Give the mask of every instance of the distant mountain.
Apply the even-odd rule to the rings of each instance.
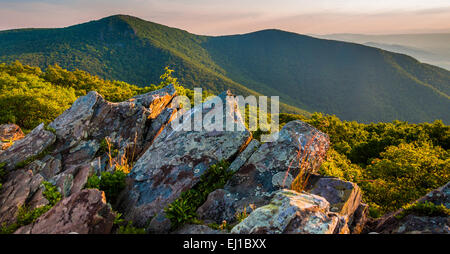
[[[423,62],[431,64],[450,70],[450,33],[445,34],[402,34],[380,35],[341,34],[321,35],[313,36],[318,38],[344,41],[357,43],[380,48],[386,50],[409,55]]]
[[[265,30],[249,34],[215,37],[194,35],[179,29],[172,28],[125,15],[117,15],[95,21],[60,29],[29,29],[11,30],[0,32],[0,61],[10,62],[17,59],[25,63],[42,67],[56,63],[68,69],[79,68],[108,79],[122,80],[143,86],[157,81],[165,65],[173,67],[181,82],[190,88],[199,86],[217,93],[229,88],[238,94],[254,94],[279,95],[283,102],[290,105],[282,105],[282,111],[302,113],[317,111],[334,114],[346,120],[356,120],[364,122],[391,121],[396,119],[417,122],[432,121],[438,118],[450,123],[450,72],[434,66],[420,63],[412,57],[358,44],[319,39],[308,36],[276,30]]]

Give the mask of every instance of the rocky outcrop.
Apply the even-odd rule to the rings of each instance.
[[[339,222],[339,218],[336,214],[329,211],[330,205],[324,198],[316,195],[305,193],[300,193],[290,190],[280,190],[275,193],[269,204],[258,208],[251,213],[248,217],[234,227],[231,232],[235,234],[327,234],[333,234]]]
[[[9,147],[16,141],[24,137],[24,134],[19,126],[15,124],[3,124],[1,125],[0,126],[0,153],[4,150],[5,150]]]
[[[404,234],[408,233],[413,234],[450,234],[450,216],[446,215],[441,215],[431,216],[414,212],[404,211],[404,209],[399,210],[386,215],[381,218],[371,222],[369,227],[364,231],[369,232],[376,232],[386,234]],[[445,185],[437,189],[430,192],[426,195],[415,202],[418,203],[422,203],[429,202],[438,205],[443,205],[448,209],[450,209],[450,182]]]
[[[237,107],[237,100],[229,93],[224,93],[214,99],[220,99],[223,103],[223,108],[227,110],[223,117],[210,122],[205,120],[201,129],[195,130],[196,121],[190,122],[191,130],[182,129],[180,125],[170,124],[156,137],[152,144],[138,160],[129,175],[129,186],[122,200],[121,206],[128,218],[132,220],[138,225],[142,226],[147,224],[151,218],[155,217],[155,221],[162,217],[163,210],[183,192],[194,186],[209,167],[211,165],[223,160],[232,160],[238,153],[244,149],[250,140],[252,134],[246,129]],[[181,115],[179,119],[189,120],[195,118],[195,114],[201,114],[203,119],[216,110],[219,105],[213,107],[210,101],[195,107]],[[150,225],[150,231],[166,228],[153,221]],[[234,131],[225,128],[227,118],[234,122]],[[220,123],[221,130],[210,128],[215,123],[222,120],[226,120]]]
[[[84,164],[88,161],[92,161],[100,148],[100,144],[107,136],[111,141],[113,146],[123,154],[132,149],[135,156],[139,155],[142,151],[145,145],[145,141],[155,138],[147,135],[149,127],[170,102],[177,92],[172,84],[163,89],[137,96],[127,101],[116,103],[107,102],[97,92],[90,92],[85,96],[78,98],[70,109],[66,110],[63,114],[56,118],[49,126],[57,131],[58,142],[56,145],[56,152],[64,154],[63,159],[63,165],[67,168],[80,166],[80,160]]]
[[[61,201],[39,218],[32,224],[19,228],[14,234],[66,234],[74,232],[81,234],[106,234],[111,232],[115,216],[110,207],[107,203],[103,193],[94,189],[85,189]]]
[[[309,193],[317,195],[325,198],[330,204],[330,211],[338,213],[344,216],[352,216],[360,204],[361,200],[361,191],[357,184],[346,181],[341,180],[337,178],[328,177],[324,177],[316,175],[312,175],[309,179],[309,185],[312,186],[307,189]]]
[[[329,147],[329,139],[327,135],[319,131],[308,124],[300,121],[293,121],[286,124],[278,134],[278,139],[263,144],[256,150],[239,170],[234,175],[223,190],[216,190],[220,193],[212,193],[209,197],[214,198],[224,197],[224,200],[212,200],[209,198],[206,202],[198,211],[199,217],[206,220],[212,220],[219,224],[224,220],[231,222],[235,219],[234,215],[238,212],[245,210],[250,213],[253,206],[259,207],[268,203],[273,192],[291,186],[291,184],[300,172],[314,172],[321,164]],[[227,207],[222,205],[227,203]]]
[[[160,90],[137,96],[126,101],[117,103],[106,102],[97,92],[90,92],[85,96],[79,97],[71,107],[46,127],[42,123],[22,139],[18,140],[9,148],[0,154],[0,163],[6,162],[5,170],[10,171],[20,165],[23,169],[9,173],[6,181],[0,191],[0,225],[3,221],[6,226],[16,221],[18,207],[23,206],[34,208],[42,205],[47,201],[42,195],[41,183],[45,180],[57,186],[59,192],[63,194],[63,198],[71,198],[82,190],[89,176],[94,173],[113,169],[108,167],[108,157],[104,150],[100,151],[106,138],[110,138],[113,147],[119,151],[119,155],[127,155],[132,152],[132,157],[137,158],[147,144],[158,134],[152,131],[162,129],[170,117],[159,117],[161,112],[177,110],[166,108],[176,93],[174,86],[170,85]],[[39,228],[35,232],[41,232]]]
[[[25,161],[38,155],[45,150],[55,142],[56,136],[51,132],[44,129],[44,124],[42,123],[34,129],[27,135],[24,138],[17,141],[10,147],[6,150],[0,153],[0,163],[6,163],[5,169],[9,171],[13,170],[18,164]]]

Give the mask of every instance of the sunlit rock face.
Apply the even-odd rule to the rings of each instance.
[[[149,230],[161,231],[160,226],[154,226],[159,218],[163,218],[160,213],[184,191],[194,186],[209,167],[211,165],[223,160],[231,161],[241,151],[245,149],[251,138],[251,134],[246,128],[237,106],[237,99],[228,92],[218,96],[223,103],[222,105],[225,110],[222,118],[203,122],[203,128],[195,130],[196,121],[191,121],[191,130],[182,129],[179,125],[169,124],[156,138],[151,145],[139,159],[129,175],[129,186],[125,193],[121,206],[128,218],[140,225],[146,225],[150,219],[156,216]],[[206,102],[191,109],[172,121],[173,122],[184,119],[195,119],[195,114],[200,113],[205,120],[210,113],[221,105]],[[223,130],[211,130],[209,125],[221,120],[223,125]],[[234,127],[231,131],[225,127],[230,118]]]
[[[205,204],[200,207],[198,211],[200,218],[213,221],[220,223],[224,220],[233,222],[235,213],[245,210],[250,213],[254,206],[258,207],[268,203],[274,191],[286,188],[290,188],[293,181],[301,171],[312,171],[317,170],[320,166],[329,148],[329,139],[327,135],[319,131],[310,125],[300,121],[293,121],[286,124],[280,132],[275,134],[279,137],[272,142],[263,143],[257,150],[252,153],[250,157],[240,169],[234,175],[224,188],[219,195],[212,193],[211,197],[222,197],[221,201],[208,199]],[[217,206],[221,204],[228,204],[225,206]]]
[[[13,170],[16,167],[22,162],[25,161],[38,155],[45,150],[55,142],[56,136],[51,132],[44,129],[44,124],[42,123],[34,129],[27,135],[24,138],[17,141],[10,147],[6,150],[0,153],[0,163],[5,163],[4,168],[9,171]]]
[[[339,223],[339,216],[329,211],[330,205],[324,198],[316,195],[305,193],[300,193],[290,190],[280,190],[275,193],[269,204],[258,208],[251,213],[247,218],[233,228],[231,233],[238,234],[330,234],[334,233]]]
[[[24,137],[24,134],[19,126],[15,124],[4,124],[0,125],[0,153],[1,153],[8,148],[16,141]]]

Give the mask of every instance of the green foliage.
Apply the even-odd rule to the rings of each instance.
[[[51,132],[56,135],[56,130],[53,128],[47,125],[46,125],[44,129]]]
[[[361,167],[356,164],[351,163],[350,159],[347,159],[345,155],[340,154],[333,149],[330,149],[327,154],[327,158],[322,164],[320,168],[319,173],[323,175],[333,176],[347,181],[358,182],[363,179],[363,172]]]
[[[409,214],[414,214],[420,216],[426,216],[435,217],[439,216],[446,217],[450,216],[450,209],[446,208],[444,204],[437,205],[432,202],[427,201],[425,202],[417,202],[404,206],[402,212],[395,217],[398,219],[400,219],[404,217]]]
[[[241,212],[237,212],[235,216],[237,221],[237,223],[239,223],[246,219],[247,218],[249,214],[247,212],[245,207],[244,210]]]
[[[234,172],[228,171],[229,162],[225,161],[221,161],[213,165],[200,177],[200,181],[191,189],[182,193],[178,199],[173,202],[165,209],[166,217],[170,219],[174,229],[186,223],[193,223],[197,222],[196,211],[206,200],[208,194],[217,189],[222,188],[231,177]]]
[[[48,200],[51,207],[52,207],[58,203],[61,199],[62,197],[61,193],[58,192],[57,187],[50,183],[50,182],[45,181],[41,184],[43,184],[45,189],[43,192],[44,197]]]
[[[115,170],[113,173],[105,171],[106,172],[102,172],[100,176],[94,175],[90,176],[87,181],[85,188],[93,188],[98,189],[105,192],[106,197],[109,202],[113,204],[116,202],[117,198],[122,190],[127,186],[125,182],[127,174],[119,170]]]
[[[146,232],[144,228],[138,228],[133,226],[131,221],[124,226],[122,225],[118,228],[117,234],[146,234]]]
[[[146,234],[146,232],[144,228],[140,228],[134,227],[132,221],[130,221],[126,222],[125,219],[121,218],[122,214],[117,212],[116,211],[116,216],[114,220],[114,225],[118,226],[118,228],[116,232],[118,234]]]
[[[19,207],[17,214],[17,221],[9,225],[2,225],[0,228],[0,234],[10,234],[12,233],[21,227],[30,224],[34,222],[41,216],[48,211],[61,200],[62,196],[57,190],[57,187],[48,182],[45,181],[41,183],[44,187],[43,195],[49,202],[49,204],[39,207],[32,209],[28,207],[24,206]]]
[[[383,213],[401,208],[404,205],[419,198],[428,192],[447,183],[450,179],[450,154],[446,151],[439,147],[434,147],[426,143],[421,145],[415,144],[401,144],[397,146],[388,147],[385,151],[381,153],[381,158],[374,159],[371,165],[367,166],[366,171],[367,179],[374,179],[370,181],[361,182],[360,185],[364,191],[365,198],[371,202],[368,203],[375,203]]]

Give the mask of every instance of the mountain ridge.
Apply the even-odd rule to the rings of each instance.
[[[163,66],[173,66],[180,81],[188,87],[201,87],[217,93],[230,88],[235,93],[245,95],[278,95],[284,104],[280,106],[283,112],[304,113],[316,111],[334,114],[344,119],[371,122],[401,120],[420,122],[442,119],[446,122],[450,121],[448,109],[450,105],[450,72],[430,65],[423,64],[408,56],[358,44],[321,39],[275,29],[268,29],[245,34],[218,36],[195,35],[181,29],[166,26],[127,15],[120,14],[89,22],[63,28],[49,29],[20,29],[0,31],[0,61],[9,62],[16,60],[43,68],[56,63],[67,69],[82,69],[105,78],[124,81],[144,86],[157,79]]]

